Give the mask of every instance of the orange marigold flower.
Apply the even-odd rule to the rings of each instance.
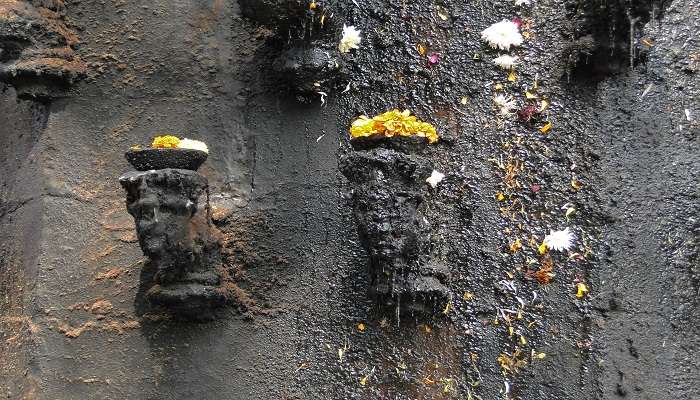
[[[371,118],[362,116],[353,122],[349,132],[353,138],[362,137],[369,137],[377,135],[387,137],[402,136],[407,137],[412,136],[425,137],[429,143],[434,143],[438,141],[438,136],[435,127],[428,123],[418,120],[415,116],[411,115],[409,110],[400,111],[395,109]]]
[[[162,136],[158,136],[154,138],[151,147],[156,148],[177,148],[180,142],[180,139],[174,136],[170,135],[166,135]]]

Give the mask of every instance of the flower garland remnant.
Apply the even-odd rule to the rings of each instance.
[[[390,137],[399,136],[407,137],[412,136],[425,137],[429,143],[434,143],[438,141],[438,136],[435,127],[428,123],[418,120],[415,116],[411,115],[409,110],[400,111],[395,109],[371,118],[365,116],[361,116],[353,122],[349,132],[353,138],[363,137],[380,136]]]

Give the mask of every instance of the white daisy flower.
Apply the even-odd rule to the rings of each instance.
[[[515,5],[518,6],[530,5],[531,1],[532,0],[515,0]]]
[[[351,49],[355,49],[359,48],[359,43],[361,42],[360,31],[353,26],[347,26],[343,25],[343,35],[338,46],[340,52],[345,53],[349,52]]]
[[[426,182],[431,185],[431,187],[435,188],[438,184],[439,183],[444,179],[445,175],[437,170],[433,170],[430,177],[426,179]]]
[[[518,57],[515,57],[507,55],[503,55],[494,59],[493,61],[495,64],[503,69],[508,70],[512,69],[516,64]]]
[[[180,140],[179,144],[176,146],[179,148],[187,149],[191,149],[203,151],[206,153],[209,153],[207,145],[204,142],[185,138]]]
[[[482,39],[488,42],[491,47],[495,49],[496,48],[503,50],[510,50],[510,46],[520,46],[523,42],[523,38],[519,31],[518,25],[516,23],[504,19],[503,21],[494,24],[484,30],[481,35]]]
[[[514,109],[517,108],[517,103],[512,96],[508,96],[503,94],[499,94],[494,97],[494,102],[500,112],[501,116],[508,116],[512,114]]]
[[[569,227],[565,229],[560,231],[550,231],[549,235],[545,236],[543,243],[550,249],[557,251],[564,251],[568,250],[573,246],[573,242],[575,239],[575,235],[569,231]]]

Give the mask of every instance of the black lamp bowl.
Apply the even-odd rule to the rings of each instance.
[[[406,154],[413,153],[419,153],[423,152],[429,143],[427,138],[416,136],[402,136],[386,137],[382,135],[373,135],[375,136],[351,138],[350,143],[354,150],[362,151],[371,150],[377,148],[383,148],[395,150]]]
[[[144,171],[170,168],[191,170],[195,171],[206,161],[208,154],[204,151],[192,149],[168,148],[145,148],[143,149],[132,149],[126,152],[125,156],[128,162],[138,171]]]

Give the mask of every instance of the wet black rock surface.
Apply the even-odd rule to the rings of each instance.
[[[87,69],[85,63],[75,51],[79,46],[80,42],[76,28],[66,21],[64,4],[62,0],[32,1],[26,0],[7,0],[0,3],[0,81],[11,84],[17,91],[20,97],[38,100],[46,102],[53,98],[65,96],[72,85],[86,76]]]

